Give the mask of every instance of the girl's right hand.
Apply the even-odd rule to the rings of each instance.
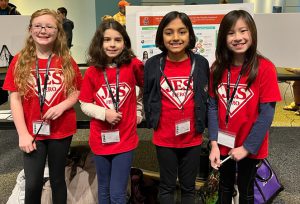
[[[220,166],[220,151],[218,145],[216,141],[212,141],[211,144],[212,148],[211,146],[211,151],[209,157],[211,163],[211,167],[217,170]]]
[[[106,109],[105,112],[105,120],[109,123],[113,125],[115,125],[120,122],[120,121],[122,118],[122,113],[120,112],[116,112],[115,110],[111,109]]]
[[[35,141],[33,144],[32,140],[33,142],[33,138],[30,134],[27,134],[19,136],[19,146],[21,150],[22,151],[28,153],[32,152],[32,151],[36,150],[36,145]]]

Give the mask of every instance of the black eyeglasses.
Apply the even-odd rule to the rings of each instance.
[[[45,25],[35,24],[31,26],[34,30],[39,32],[43,29],[45,29],[46,32],[52,32],[56,30],[57,28],[57,27],[50,25]]]

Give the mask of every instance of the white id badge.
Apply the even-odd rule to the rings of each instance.
[[[218,144],[220,144],[230,148],[234,148],[235,144],[235,139],[236,135],[233,133],[231,133],[219,130],[218,133],[218,141],[217,139]]]
[[[49,122],[40,120],[36,120],[38,121],[33,121],[33,134],[36,135],[36,134],[41,135],[49,136],[50,134],[50,126]]]
[[[177,136],[190,132],[190,120],[188,119],[184,119],[186,120],[181,120],[176,122],[175,125],[175,135]]]
[[[111,143],[115,143],[120,142],[120,139],[119,130],[115,129],[117,130],[107,130],[101,131],[101,135],[102,143],[104,144]]]

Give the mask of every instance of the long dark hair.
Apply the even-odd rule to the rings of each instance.
[[[87,61],[90,66],[94,66],[98,68],[104,68],[107,66],[108,62],[108,57],[105,53],[103,49],[104,33],[107,29],[112,29],[117,31],[122,35],[124,42],[125,47],[124,48],[122,52],[118,56],[113,59],[113,63],[116,63],[119,67],[123,64],[129,64],[132,58],[136,57],[131,49],[131,42],[129,37],[124,27],[118,22],[112,19],[107,19],[102,22],[96,31],[92,40],[90,44],[88,54],[89,54],[88,59]]]
[[[222,20],[220,26],[217,39],[217,45],[216,49],[215,54],[216,59],[212,66],[213,78],[213,89],[217,97],[217,92],[218,86],[221,81],[224,71],[230,66],[233,61],[233,52],[227,48],[227,35],[228,33],[236,23],[239,19],[243,19],[247,25],[249,30],[251,34],[252,42],[251,46],[248,49],[245,54],[245,69],[243,72],[244,75],[248,74],[247,83],[247,88],[249,88],[256,78],[258,71],[258,58],[263,57],[257,51],[257,31],[255,23],[251,15],[247,11],[241,10],[233,10],[226,14]]]
[[[173,11],[166,14],[161,21],[158,27],[156,34],[156,41],[155,39],[156,47],[158,47],[161,51],[166,52],[167,52],[167,49],[164,44],[163,37],[163,31],[166,26],[173,20],[177,18],[179,18],[182,22],[187,28],[189,32],[189,43],[187,47],[186,46],[186,51],[191,49],[195,47],[196,39],[192,25],[190,18],[184,13],[176,11]]]

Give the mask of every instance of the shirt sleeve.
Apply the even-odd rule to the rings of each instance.
[[[252,154],[256,154],[258,151],[264,139],[264,138],[272,123],[275,111],[275,107],[276,103],[272,102],[273,103],[261,103],[259,106],[259,114],[258,118],[254,124],[248,136],[243,145],[246,150]]]
[[[134,67],[134,73],[136,81],[137,86],[142,87],[143,87],[144,83],[144,65],[140,60],[136,59],[135,58]]]
[[[209,97],[208,102],[208,130],[209,140],[213,141],[217,141],[218,137],[218,109],[217,100],[211,97]]]
[[[14,74],[15,66],[18,58],[18,54],[17,56],[15,56],[10,64],[6,74],[5,80],[2,89],[3,87],[3,90],[13,91],[17,91],[17,88],[14,82]]]
[[[84,113],[88,116],[102,121],[105,121],[105,108],[92,103],[87,103],[80,101],[80,105],[81,109],[83,112]]]
[[[79,98],[80,101],[88,103],[92,103],[94,102],[93,93],[94,88],[93,83],[93,75],[92,71],[93,67],[89,67],[86,71],[84,75],[84,77],[81,86]]]
[[[260,78],[259,79],[259,91],[260,89],[259,95],[260,99],[260,103],[264,103],[280,101],[281,99],[280,89],[279,88],[277,79],[277,75],[275,66],[269,61],[265,60],[261,60],[261,65],[259,71]]]

